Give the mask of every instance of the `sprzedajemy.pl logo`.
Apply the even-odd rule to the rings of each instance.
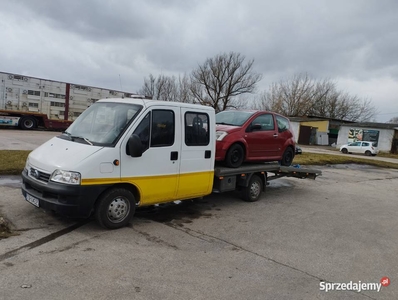
[[[382,277],[379,283],[375,283],[363,282],[360,281],[356,282],[351,281],[346,283],[337,283],[323,282],[325,281],[320,282],[320,290],[323,291],[327,292],[332,291],[355,291],[359,292],[364,291],[375,291],[379,292],[380,291],[382,286],[386,287],[390,285],[390,281],[389,277]]]

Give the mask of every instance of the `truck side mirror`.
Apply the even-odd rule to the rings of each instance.
[[[127,145],[126,153],[132,157],[141,157],[143,152],[142,149],[142,142],[140,138],[137,134],[132,134],[129,139]]]

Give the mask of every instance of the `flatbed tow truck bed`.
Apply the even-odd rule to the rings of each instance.
[[[274,162],[272,163],[245,164],[238,168],[229,168],[220,166],[216,166],[214,172],[214,176],[213,193],[220,193],[228,191],[238,190],[242,191],[242,198],[246,201],[252,202],[257,200],[261,194],[257,190],[265,191],[265,187],[269,184],[269,181],[283,177],[292,177],[304,179],[314,179],[322,174],[320,170],[305,168],[290,166],[291,167],[282,166]],[[270,176],[267,174],[269,173],[273,174]]]

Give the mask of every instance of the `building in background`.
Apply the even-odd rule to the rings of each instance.
[[[0,72],[0,112],[3,124],[6,125],[17,123],[21,126],[30,125],[44,126],[49,119],[52,125],[50,128],[56,128],[60,123],[66,126],[73,121],[88,107],[93,103],[100,99],[107,98],[129,98],[139,96],[132,93],[78,84],[57,81],[4,72]],[[58,120],[63,122],[56,122]]]
[[[291,117],[289,118],[291,122],[297,143],[303,145],[329,145],[336,144],[338,136],[339,129],[342,124],[351,123],[355,123],[353,122],[336,119],[320,117],[310,116],[304,117]]]
[[[377,143],[377,146],[380,151],[388,152],[397,153],[398,139],[398,124],[365,122],[360,123],[356,123],[348,124],[341,125],[339,130],[337,143],[336,147],[338,148],[342,145],[352,142],[359,141],[369,141]]]

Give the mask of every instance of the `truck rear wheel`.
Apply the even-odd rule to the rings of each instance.
[[[132,192],[126,189],[122,188],[114,188],[104,193],[100,198],[96,207],[95,216],[98,223],[103,227],[109,229],[115,229],[123,227],[127,225],[130,221],[135,212],[135,198]]]
[[[33,129],[37,127],[37,122],[35,118],[30,116],[25,116],[21,118],[19,122],[19,125],[21,129],[28,130]]]
[[[249,185],[242,190],[242,199],[247,202],[254,202],[258,200],[263,190],[263,182],[259,176],[257,175],[253,175],[250,180]]]

